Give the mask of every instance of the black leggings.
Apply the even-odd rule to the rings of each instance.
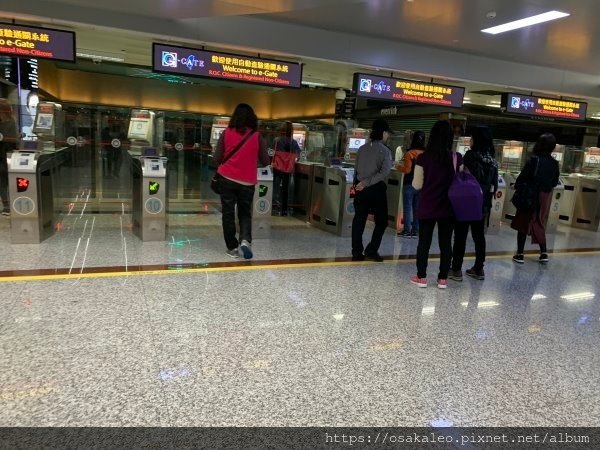
[[[517,239],[518,248],[517,250],[517,254],[522,254],[524,253],[524,249],[527,237],[527,234],[520,232],[518,232]],[[547,248],[546,243],[542,244],[539,244],[540,248],[540,253],[545,253],[547,252]]]

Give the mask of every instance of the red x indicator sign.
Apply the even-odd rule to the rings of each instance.
[[[23,192],[27,191],[28,188],[30,183],[28,179],[27,178],[17,177],[16,181],[17,185],[17,192]]]

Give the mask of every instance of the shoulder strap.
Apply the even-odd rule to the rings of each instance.
[[[223,160],[220,165],[226,164],[224,163],[228,160],[243,146],[255,132],[249,132],[232,150]]]
[[[457,170],[457,154],[456,152],[452,152],[453,164],[455,173]]]
[[[534,157],[536,161],[533,177],[535,178],[537,175],[538,170],[539,166],[539,157],[535,156]]]

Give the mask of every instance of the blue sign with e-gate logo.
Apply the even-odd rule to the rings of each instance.
[[[187,56],[180,57],[177,52],[163,51],[161,61],[162,59],[162,66],[166,68],[178,68],[179,64],[185,67],[191,71],[196,67],[204,67],[204,60],[199,59],[198,57],[193,54]]]
[[[153,48],[153,71],[163,73],[181,74],[187,76],[193,76],[283,87],[300,88],[302,78],[302,66],[298,63],[225,53],[154,43]]]
[[[541,117],[582,121],[586,119],[587,103],[576,100],[571,100],[560,98],[548,98],[531,95],[507,93],[503,95],[502,102],[502,106],[506,107],[506,112],[510,113]]]

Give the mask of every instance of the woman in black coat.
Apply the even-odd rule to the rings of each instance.
[[[556,146],[556,139],[554,135],[547,133],[540,136],[534,147],[532,156],[527,162],[515,182],[515,187],[518,191],[520,185],[526,184],[532,188],[534,208],[532,212],[517,208],[517,212],[510,227],[518,231],[517,246],[517,252],[513,257],[513,261],[519,264],[524,264],[524,248],[527,236],[532,235],[532,244],[539,244],[540,250],[539,263],[547,263],[549,259],[547,252],[545,226],[548,218],[553,189],[558,184],[560,172],[558,162],[550,155]]]

